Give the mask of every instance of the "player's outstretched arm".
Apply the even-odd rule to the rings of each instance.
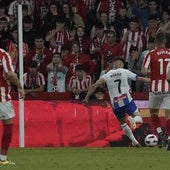
[[[150,78],[149,78],[138,76],[136,80],[139,81],[145,82],[146,83],[150,83]]]
[[[141,70],[141,74],[144,75],[149,76],[150,74],[150,70],[147,68],[142,67]]]
[[[84,103],[82,104],[87,104],[89,100],[89,98],[93,92],[94,92],[96,88],[104,84],[105,82],[103,78],[101,78],[95,82],[89,89],[86,95],[86,96],[82,102]]]

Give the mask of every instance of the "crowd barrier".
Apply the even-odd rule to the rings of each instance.
[[[29,100],[24,101],[25,137],[25,147],[40,146],[85,146],[97,141],[102,140],[111,134],[121,129],[117,120],[114,116],[110,107],[105,107],[96,105],[90,106],[85,106],[80,103],[78,103],[71,101],[57,101]],[[15,147],[19,147],[19,120],[18,101],[14,100],[13,103],[16,114],[14,121],[13,137],[12,141],[11,146]],[[2,131],[0,131],[0,135],[2,135]],[[108,146],[110,144],[107,142]]]
[[[60,95],[45,93],[40,93],[39,96],[32,98],[27,97],[24,103],[25,144],[25,147],[43,147],[54,146],[58,147],[87,146],[93,146],[97,147],[110,146],[110,142],[115,141],[121,140],[123,134],[124,134],[120,128],[120,125],[113,113],[111,107],[106,107],[98,104],[98,103],[91,105],[85,106],[79,102],[74,101],[70,100],[71,94],[58,94]],[[14,147],[19,147],[19,105],[18,100],[14,100],[13,99],[13,103],[16,115],[14,121],[13,136],[11,146]],[[136,103],[141,107],[147,107],[147,101],[144,100]],[[17,99],[17,94],[13,94],[13,98]],[[2,123],[0,129],[0,135],[2,135]],[[145,98],[147,95],[145,93]]]

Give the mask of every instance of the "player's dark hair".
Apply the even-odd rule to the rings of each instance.
[[[125,66],[125,60],[121,57],[116,57],[113,59],[113,63],[114,62],[119,60],[120,61],[122,61],[122,62]]]

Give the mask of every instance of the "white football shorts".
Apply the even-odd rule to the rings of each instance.
[[[153,109],[159,109],[161,106],[161,104],[163,108],[166,109],[170,109],[170,93],[161,93],[157,92],[159,93],[154,92],[150,92],[149,95],[149,107]]]
[[[6,120],[14,117],[15,115],[14,109],[12,104],[9,100],[9,102],[0,102],[0,119],[2,120]]]

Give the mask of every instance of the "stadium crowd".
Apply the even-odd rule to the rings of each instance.
[[[155,36],[158,32],[162,32],[166,33],[167,41],[166,47],[170,48],[170,1],[164,0],[8,0],[4,1],[0,0],[0,47],[6,50],[10,54],[15,72],[18,73],[19,59],[18,53],[17,10],[17,4],[22,3],[23,27],[23,48],[24,70],[24,85],[26,94],[32,94],[43,91],[52,92],[62,92],[71,91],[74,95],[75,99],[79,99],[82,93],[86,93],[89,87],[103,74],[112,68],[113,57],[122,57],[126,63],[125,67],[138,75],[142,76],[141,69],[144,58],[149,51],[154,48],[154,42]],[[131,81],[130,84],[133,92],[142,92],[148,90],[147,85],[143,83],[139,83]]]

